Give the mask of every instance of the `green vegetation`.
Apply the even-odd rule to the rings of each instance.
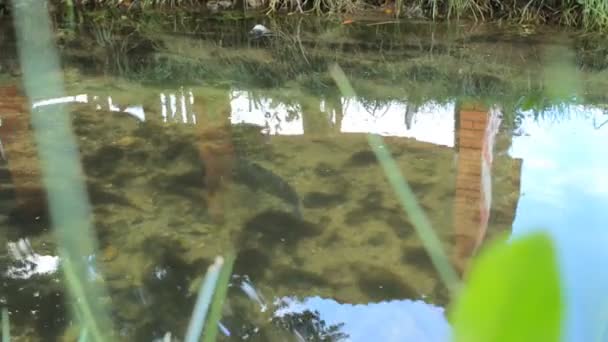
[[[503,0],[499,1],[489,0],[388,0],[384,1],[366,0],[314,0],[310,1],[296,0],[239,0],[227,1],[205,0],[119,0],[91,1],[93,0],[67,1],[52,0],[58,9],[65,10],[68,16],[72,16],[72,10],[113,9],[120,9],[124,11],[176,10],[217,12],[218,8],[227,12],[262,12],[268,14],[293,13],[310,13],[339,17],[343,15],[377,19],[394,17],[436,20],[469,19],[477,21],[505,21],[515,23],[554,24],[582,28],[593,31],[605,31],[608,27],[608,3],[602,0]],[[0,14],[6,11],[8,0],[0,0]]]
[[[10,342],[10,326],[8,310],[4,307],[2,308],[1,317],[1,322],[2,338],[2,342]]]
[[[499,241],[487,246],[476,259],[468,277],[466,286],[452,307],[451,318],[454,329],[454,341],[471,342],[494,341],[498,342],[521,341],[560,341],[562,320],[565,315],[556,256],[552,241],[545,234],[535,234],[509,242]]]

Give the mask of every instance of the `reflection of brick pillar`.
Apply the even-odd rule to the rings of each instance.
[[[30,126],[30,117],[27,109],[27,99],[21,95],[15,86],[0,87],[0,117],[2,121],[0,128],[0,138],[7,162],[7,166],[11,178],[18,207],[33,214],[43,209],[46,204],[45,193],[42,181],[40,167],[34,139]],[[0,187],[7,187],[3,183]]]
[[[454,229],[455,243],[453,253],[453,260],[458,270],[462,272],[466,269],[467,260],[471,257],[485,233],[485,228],[482,224],[481,210],[482,204],[482,152],[488,119],[488,110],[477,106],[463,106],[459,111],[457,151],[458,155],[458,164],[456,182],[456,190],[454,206]]]
[[[231,113],[231,105],[228,91],[211,94],[202,93],[196,94],[192,108],[197,115],[197,127],[199,137],[198,150],[205,167],[205,192],[209,211],[212,217],[218,221],[223,221],[224,201],[222,194],[225,185],[230,179],[234,161],[234,150],[232,141],[230,117]]]

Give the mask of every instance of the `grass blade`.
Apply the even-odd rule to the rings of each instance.
[[[78,342],[87,342],[88,340],[88,329],[85,327],[84,326],[81,330],[80,336],[79,337]]]
[[[8,310],[7,308],[2,308],[2,342],[10,342],[10,326]]]
[[[198,293],[198,295],[186,335],[185,342],[199,342],[204,327],[207,314],[218,280],[219,274],[224,263],[224,259],[221,257],[217,257],[214,263],[208,269],[204,280]]]
[[[214,297],[209,313],[209,318],[207,324],[207,328],[203,336],[203,342],[212,342],[216,341],[219,321],[220,323],[224,301],[226,297],[233,265],[235,259],[234,255],[231,254],[226,257],[226,261],[220,272]]]
[[[76,272],[69,258],[64,258],[63,261],[64,276],[68,282],[68,286],[72,289],[77,305],[78,310],[81,316],[81,320],[84,327],[90,329],[96,342],[104,341],[104,339],[93,314],[81,283],[80,282]]]
[[[457,291],[460,282],[456,272],[450,263],[448,258],[442,249],[440,241],[434,232],[431,223],[418,203],[413,192],[405,179],[401,174],[399,168],[392,157],[388,148],[384,143],[382,137],[372,134],[367,134],[369,144],[375,154],[402,206],[412,223],[440,277],[446,286],[452,293]],[[343,71],[336,63],[330,67],[330,73],[342,93],[344,97],[357,97],[355,92]]]
[[[54,235],[61,252],[61,259],[69,269],[63,274],[71,278],[65,278],[68,296],[76,304],[76,311],[80,311],[90,319],[95,318],[96,332],[89,328],[93,338],[98,339],[100,330],[109,336],[113,331],[111,318],[103,303],[97,299],[107,296],[102,282],[89,282],[87,268],[82,262],[89,256],[96,254],[97,243],[91,221],[92,213],[84,180],[84,172],[80,163],[78,143],[72,129],[72,123],[65,106],[59,104],[51,106],[42,106],[31,111],[30,119],[41,168]],[[63,77],[48,10],[48,0],[30,1],[22,1],[13,0],[13,15],[24,88],[31,109],[36,100],[60,98],[65,96]]]

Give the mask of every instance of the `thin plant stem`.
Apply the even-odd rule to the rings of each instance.
[[[235,258],[233,254],[228,255],[220,273],[214,297],[209,313],[209,317],[206,330],[203,336],[203,342],[212,342],[216,341],[218,328],[222,314],[223,305],[227,294],[230,278],[232,274],[232,269]]]
[[[221,269],[224,263],[224,259],[221,257],[217,257],[214,263],[208,269],[204,280],[198,293],[198,295],[190,322],[186,333],[185,342],[199,342],[204,327],[207,314],[216,286]]]
[[[79,280],[76,272],[71,262],[70,258],[66,257],[63,260],[63,268],[65,276],[69,286],[74,292],[77,303],[77,307],[80,312],[82,323],[90,329],[95,341],[100,342],[105,340],[102,335],[101,331],[100,331],[95,318],[90,307],[88,299],[85,294],[84,290]]]
[[[105,296],[105,289],[102,283],[88,281],[87,266],[94,267],[94,265],[84,265],[84,261],[87,257],[96,253],[97,245],[91,221],[92,212],[84,183],[84,174],[78,153],[78,145],[71,126],[70,117],[62,104],[37,108],[31,111],[31,124],[39,158],[53,229],[64,263],[69,269],[64,273],[68,295],[75,302],[76,310],[86,314],[95,324],[89,322],[89,326],[97,326],[96,331],[90,331],[97,341],[101,331],[109,334],[112,330],[111,320],[103,305],[97,299]],[[21,1],[13,0],[14,20],[20,63],[23,73],[23,84],[31,109],[36,100],[59,98],[65,95],[62,73],[48,10],[47,1]]]
[[[84,326],[81,330],[81,332],[78,339],[78,342],[87,342],[88,340],[88,329],[85,327]]]
[[[2,309],[2,342],[10,342],[10,326],[8,309],[4,306]]]

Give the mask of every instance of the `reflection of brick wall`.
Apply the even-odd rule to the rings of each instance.
[[[453,254],[454,263],[459,270],[463,272],[469,257],[473,254],[483,235],[485,228],[481,226],[481,201],[482,183],[481,179],[482,159],[482,148],[484,141],[485,130],[488,123],[488,111],[478,107],[460,108],[458,127],[458,143],[457,147],[458,157],[458,164],[456,182],[456,190],[454,206],[454,230],[455,242]]]
[[[45,203],[45,198],[36,146],[30,126],[30,117],[27,108],[28,101],[14,86],[0,87],[0,117],[2,121],[0,128],[0,137],[7,160],[7,165],[18,206],[27,205],[33,211],[40,211]],[[0,186],[4,191],[8,185],[3,183]]]

